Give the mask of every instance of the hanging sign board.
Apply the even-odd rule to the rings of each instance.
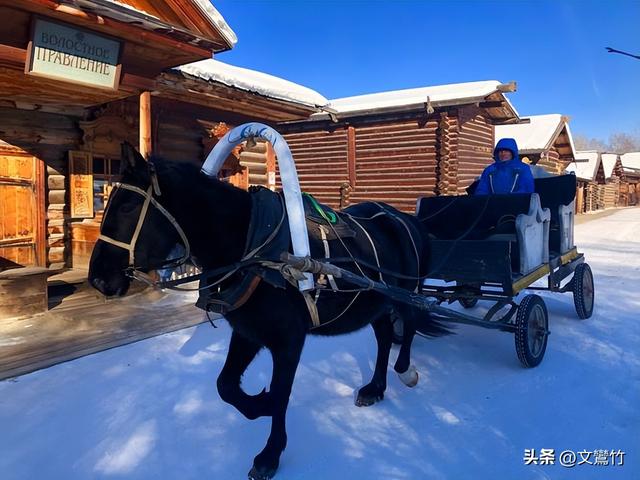
[[[119,41],[73,26],[36,18],[33,23],[32,38],[29,44],[25,73],[99,88],[114,89],[118,88],[121,67],[119,62],[121,46]]]

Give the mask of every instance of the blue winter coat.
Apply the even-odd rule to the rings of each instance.
[[[504,138],[499,141],[494,150],[494,163],[485,168],[480,178],[479,183],[475,191],[475,195],[520,193],[534,193],[534,180],[529,166],[521,162],[518,153],[518,148],[515,140],[511,138]],[[508,161],[500,161],[498,157],[498,150],[505,149],[512,151],[513,159]]]

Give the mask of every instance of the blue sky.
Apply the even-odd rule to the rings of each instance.
[[[510,97],[521,115],[555,113],[570,115],[573,132],[607,140],[611,133],[621,131],[640,134],[640,60],[605,52],[606,45],[640,55],[640,0],[474,1],[279,1],[213,0],[215,5],[239,37],[236,49],[216,56],[218,60],[276,75],[315,89],[328,98],[431,85],[490,79],[518,82],[518,91]]]

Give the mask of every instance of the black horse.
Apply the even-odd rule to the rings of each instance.
[[[192,164],[154,160],[147,162],[130,145],[123,145],[122,182],[111,195],[101,226],[101,235],[94,248],[89,269],[89,282],[106,296],[125,295],[131,280],[130,270],[147,271],[167,266],[167,257],[177,244],[189,243],[189,255],[205,271],[227,271],[222,267],[231,266],[221,286],[243,286],[231,302],[219,302],[233,331],[226,360],[216,383],[220,396],[251,420],[265,415],[272,418],[271,432],[265,447],[255,458],[249,477],[255,479],[272,478],[279,464],[279,458],[286,445],[285,415],[296,370],[307,334],[336,335],[355,331],[369,324],[373,326],[378,346],[377,361],[371,382],[359,389],[355,405],[368,406],[382,399],[386,386],[386,373],[393,334],[392,318],[401,318],[404,325],[401,348],[394,368],[409,387],[417,384],[417,373],[410,366],[410,347],[416,329],[433,336],[447,332],[425,314],[370,290],[358,291],[336,279],[318,278],[321,288],[305,296],[290,282],[269,281],[275,274],[282,280],[281,271],[246,261],[247,239],[259,207],[256,195],[204,175]],[[411,290],[417,290],[420,276],[426,271],[427,246],[421,224],[413,217],[380,203],[361,203],[348,208],[336,218],[328,218],[323,239],[317,234],[311,242],[311,256],[324,258],[329,248],[331,257],[351,259],[343,268],[379,281]],[[261,348],[270,349],[273,361],[273,374],[269,390],[256,395],[246,394],[241,387],[241,377]],[[261,192],[261,199],[281,198],[276,194],[266,190]],[[315,209],[327,216],[333,213],[316,204]],[[288,237],[287,219],[280,226]],[[204,291],[204,308],[211,306]],[[212,279],[205,278],[200,284],[206,286]]]

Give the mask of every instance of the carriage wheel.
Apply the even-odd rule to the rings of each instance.
[[[474,307],[478,304],[478,299],[476,298],[461,298],[460,297],[459,302],[465,309],[469,309]]]
[[[549,332],[548,327],[548,316],[546,306],[542,298],[537,295],[526,295],[518,307],[516,318],[515,344],[518,357],[521,362],[525,367],[529,368],[537,366],[543,359],[546,349]]]
[[[573,282],[572,286],[575,309],[579,318],[584,319],[590,318],[593,312],[594,304],[595,292],[593,276],[590,266],[586,263],[582,263],[576,267],[572,281]]]

